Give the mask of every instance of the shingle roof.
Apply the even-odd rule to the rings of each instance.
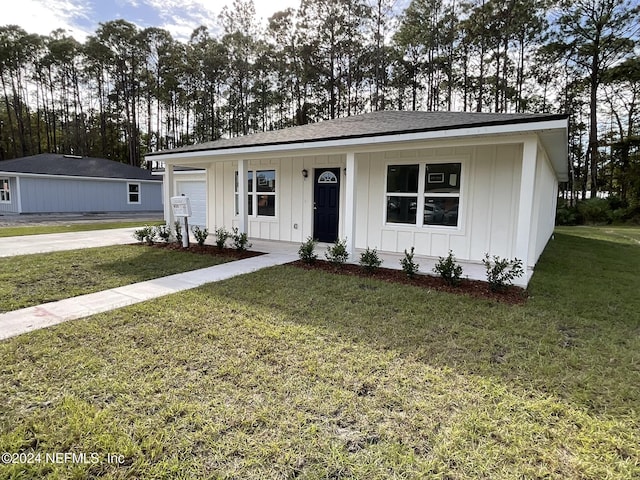
[[[458,129],[472,127],[492,126],[538,122],[560,119],[566,119],[567,115],[533,114],[518,113],[514,114],[492,113],[454,112],[383,111],[375,112],[271,131],[252,134],[244,136],[193,145],[147,154],[147,156],[173,153],[228,149],[272,145],[372,137],[410,133]]]
[[[160,181],[159,177],[154,176],[147,170],[107,159],[87,157],[66,156],[61,154],[44,153],[37,155],[8,160],[0,161],[0,172],[39,174],[120,179],[145,180]]]

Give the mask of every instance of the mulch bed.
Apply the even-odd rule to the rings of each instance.
[[[511,286],[500,292],[491,292],[488,283],[482,281],[463,279],[460,285],[453,287],[446,284],[441,278],[428,275],[420,274],[410,278],[401,270],[381,268],[370,274],[357,264],[344,264],[339,268],[334,267],[331,263],[323,260],[316,260],[311,266],[300,259],[290,264],[297,267],[309,270],[317,269],[338,274],[368,278],[372,278],[389,282],[412,285],[427,289],[471,296],[477,298],[487,299],[509,304],[520,305],[525,303],[527,299],[527,291],[519,287]]]
[[[233,248],[226,248],[220,249],[214,245],[206,245],[201,246],[196,243],[190,243],[188,248],[183,248],[181,243],[173,242],[167,243],[161,242],[157,242],[152,245],[153,247],[179,251],[186,251],[197,254],[219,256],[237,259],[244,259],[264,255],[263,252],[245,250],[241,251]],[[142,243],[139,245],[147,245],[146,243]]]
[[[318,269],[336,274],[355,276],[363,278],[372,278],[389,282],[411,285],[427,289],[471,296],[477,298],[492,300],[503,303],[518,305],[526,303],[527,297],[527,291],[521,288],[512,286],[501,292],[492,292],[486,282],[474,280],[463,279],[457,287],[448,286],[441,278],[429,275],[420,274],[410,278],[401,270],[385,268],[379,268],[371,274],[358,265],[352,264],[344,264],[339,268],[334,267],[330,262],[323,260],[316,260],[311,266],[300,259],[290,264],[299,268],[310,270]],[[161,248],[179,251],[187,251],[198,254],[221,256],[238,259],[249,258],[265,254],[260,252],[227,248],[220,249],[214,245],[206,245],[200,246],[193,242],[186,249],[176,242],[167,243],[157,242],[152,245],[157,248]]]

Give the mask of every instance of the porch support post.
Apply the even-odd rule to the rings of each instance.
[[[247,190],[248,176],[248,161],[242,159],[238,161],[237,169],[238,173],[238,227],[239,233],[248,233],[248,194]]]
[[[515,256],[522,261],[525,269],[529,268],[529,250],[534,208],[535,180],[537,156],[537,137],[529,137],[524,142],[523,146],[522,165],[522,169],[520,185],[520,194],[517,223]]]
[[[345,209],[344,234],[346,241],[347,250],[351,259],[354,260],[356,226],[355,222],[356,214],[356,176],[357,172],[356,167],[355,152],[350,152],[346,154],[346,175],[345,184],[346,188],[345,197]]]
[[[174,166],[170,163],[165,163],[165,167],[163,181],[164,218],[166,225],[172,228],[174,222],[171,204],[171,197],[174,196],[174,185],[175,181],[174,174]]]

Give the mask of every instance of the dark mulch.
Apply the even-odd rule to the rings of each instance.
[[[407,284],[438,291],[467,295],[477,298],[487,299],[510,304],[522,304],[526,302],[527,292],[522,288],[511,286],[504,291],[496,292],[491,291],[487,282],[466,279],[462,280],[460,285],[454,287],[446,284],[441,278],[433,276],[420,274],[410,278],[401,270],[397,270],[385,268],[378,268],[374,273],[367,273],[361,266],[353,264],[344,264],[338,268],[325,260],[316,260],[311,266],[300,259],[290,264],[301,268],[309,270],[318,269],[333,273],[368,278],[372,278],[389,282]]]
[[[366,272],[361,266],[353,264],[345,264],[338,268],[334,267],[330,262],[322,260],[316,260],[311,266],[300,259],[290,264],[307,270],[318,269],[333,273],[368,278],[372,278],[389,282],[412,285],[427,289],[471,296],[477,298],[487,299],[509,304],[522,304],[526,302],[527,292],[522,288],[511,286],[504,291],[494,292],[489,289],[488,283],[480,281],[464,279],[460,285],[453,287],[446,284],[441,278],[429,275],[417,275],[410,279],[402,270],[379,268],[373,273]],[[201,246],[191,242],[189,247],[185,249],[177,242],[166,243],[158,242],[152,246],[173,250],[183,250],[198,254],[222,256],[230,258],[241,259],[263,255],[263,252],[249,251],[241,251],[229,248],[220,249],[214,245],[205,245]]]
[[[228,248],[219,249],[216,245],[206,245],[201,246],[196,243],[190,243],[189,247],[185,248],[180,243],[174,242],[167,243],[161,242],[157,242],[152,245],[153,247],[179,251],[187,251],[191,253],[206,255],[212,255],[238,259],[250,258],[253,257],[263,255],[263,252],[251,251],[246,250],[242,251],[236,249]],[[143,246],[147,244],[139,244]]]

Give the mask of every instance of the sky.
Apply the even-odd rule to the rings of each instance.
[[[225,5],[232,6],[232,0],[2,0],[0,19],[0,25],[16,24],[29,33],[48,35],[55,29],[62,28],[82,43],[88,36],[94,34],[100,22],[118,19],[124,19],[142,28],[154,26],[168,30],[178,40],[186,40],[197,27],[204,25],[211,31],[215,31],[217,16]],[[301,0],[254,0],[257,17],[265,20],[277,11],[283,10],[289,7],[298,8]]]

